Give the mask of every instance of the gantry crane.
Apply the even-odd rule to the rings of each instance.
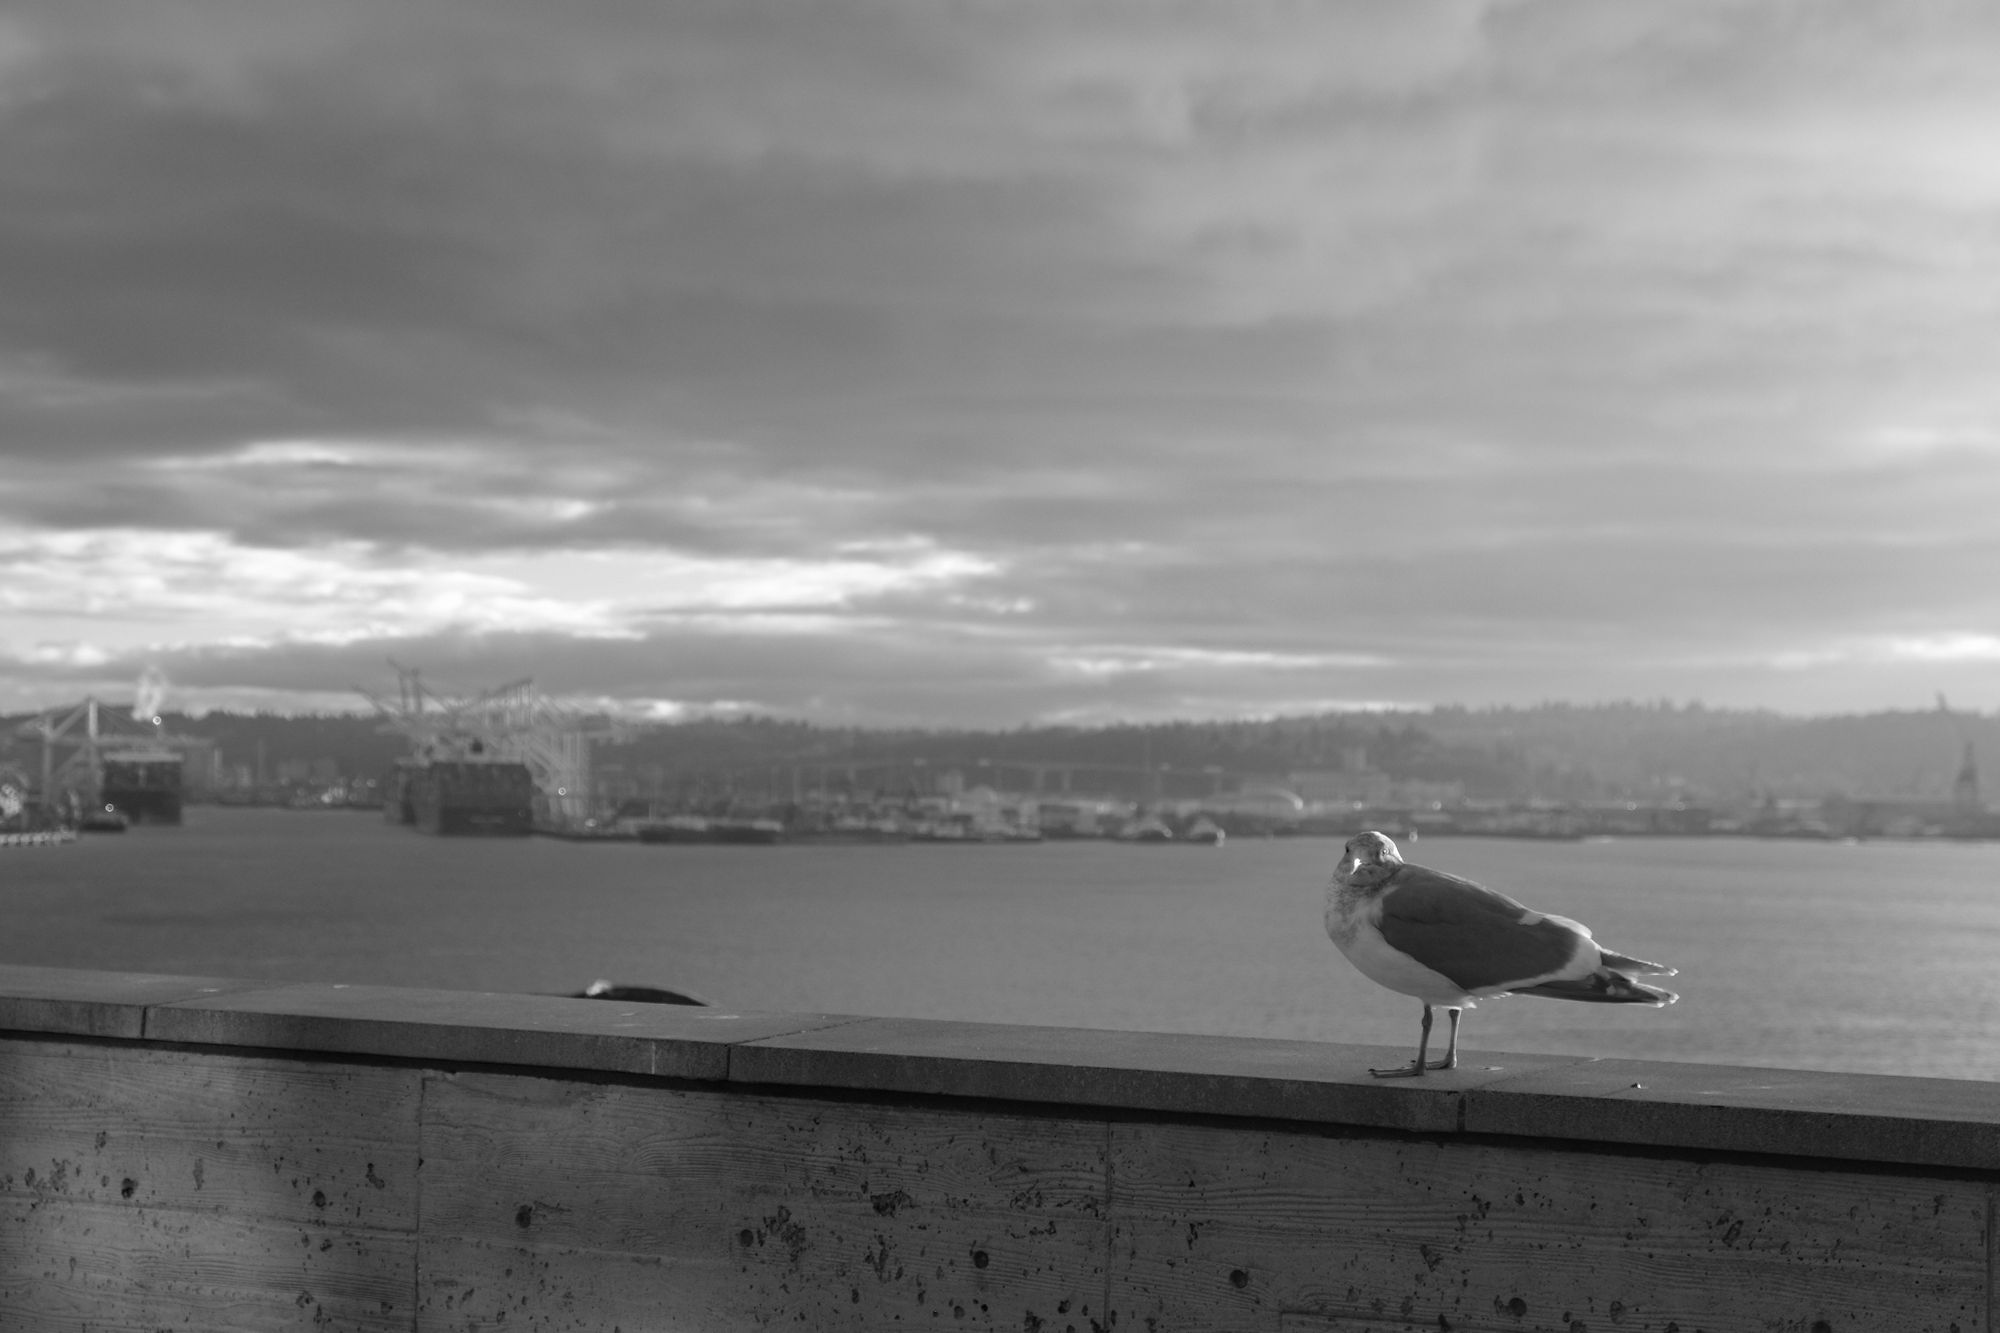
[[[180,818],[180,768],[183,757],[174,746],[176,739],[161,732],[156,696],[141,699],[128,720],[117,710],[90,696],[72,707],[51,709],[19,725],[17,735],[40,743],[40,781],[35,800],[45,816],[66,823],[86,822],[112,812],[112,805],[129,818],[178,823]],[[107,774],[115,770],[126,780],[107,785]]]
[[[581,713],[536,690],[532,678],[525,678],[467,696],[448,696],[426,685],[419,670],[390,660],[398,676],[398,692],[394,701],[356,687],[386,720],[385,728],[410,738],[413,757],[421,761],[463,758],[470,755],[513,760],[526,766],[534,779],[543,821],[559,827],[581,826],[592,810],[591,741],[624,739],[626,729],[618,723],[592,728]]]

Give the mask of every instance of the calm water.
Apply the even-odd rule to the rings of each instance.
[[[504,991],[574,990],[596,977],[685,988],[734,1009],[820,1011],[1414,1045],[1418,1004],[1360,978],[1321,933],[1322,888],[1340,850],[1334,839],[1239,841],[1221,849],[1056,842],[1033,846],[721,847],[426,838],[368,814],[193,808],[182,829],[141,828],[56,849],[0,849],[0,960],[57,966]],[[1541,908],[1585,920],[1609,946],[1679,966],[1680,1004],[1661,1010],[1516,998],[1487,1001],[1466,1016],[1465,1054],[1509,1050],[1984,1078],[2000,1077],[2000,845],[1639,840],[1565,844],[1448,838],[1405,848],[1411,859],[1472,876]]]

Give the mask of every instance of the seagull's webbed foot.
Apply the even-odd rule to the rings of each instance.
[[[1457,1007],[1448,1007],[1446,1011],[1450,1021],[1450,1033],[1448,1049],[1444,1056],[1434,1061],[1427,1060],[1428,1044],[1433,1024],[1432,1005],[1425,1004],[1423,1010],[1418,1051],[1414,1060],[1408,1065],[1390,1068],[1369,1068],[1369,1074],[1379,1078],[1406,1077],[1421,1077],[1428,1071],[1454,1069],[1457,1063],[1457,1034],[1462,1011]]]

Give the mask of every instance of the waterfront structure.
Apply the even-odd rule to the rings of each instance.
[[[50,710],[20,725],[16,734],[39,745],[40,787],[28,798],[50,820],[72,825],[101,816],[119,816],[131,822],[181,823],[183,757],[180,738],[165,735],[156,714],[148,721],[119,719],[118,712],[89,696],[78,705]]]
[[[402,777],[397,814],[421,831],[433,834],[526,834],[532,831],[534,819],[533,779],[525,765],[505,758],[468,754],[450,757],[434,756],[399,767]]]
[[[386,729],[409,737],[413,752],[390,774],[384,817],[435,832],[525,832],[536,826],[559,830],[583,828],[594,811],[590,742],[622,734],[621,727],[590,728],[578,714],[535,690],[528,678],[462,698],[443,695],[425,685],[419,670],[392,663],[398,673],[399,693],[394,701],[358,689],[384,718]]]
[[[124,749],[104,754],[100,790],[101,803],[108,809],[117,811],[134,823],[181,823],[183,757],[174,751],[154,747],[142,749]]]
[[[8,1295],[9,1328],[215,1326],[220,1309],[240,1328],[319,1323],[384,1330],[554,1322],[590,1327],[1388,1328],[1989,1329],[1997,1309],[1992,1222],[2000,1104],[1989,1082],[1510,1054],[1439,1077],[1384,1086],[1364,1072],[1370,1048],[1316,1042],[701,1008],[537,996],[88,972],[0,965],[0,1042],[15,1080],[0,1102],[0,1134],[24,1168],[4,1182],[14,1272]]]

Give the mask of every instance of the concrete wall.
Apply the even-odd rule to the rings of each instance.
[[[1414,1084],[1372,1081],[1364,1066],[1407,1054],[1344,1046],[801,1015],[758,1015],[584,1001],[0,967],[0,1329],[475,1329],[1002,1328],[1012,1330],[1613,1330],[1654,1333],[1989,1329],[1993,1289],[1992,1218],[2000,1167],[2000,1092],[1985,1084],[1474,1053],[1469,1068]]]

